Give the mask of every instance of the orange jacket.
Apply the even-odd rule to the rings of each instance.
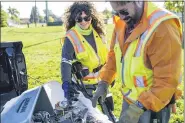
[[[139,98],[138,100],[148,109],[154,110],[155,112],[155,104],[165,104],[161,107],[163,107],[168,103],[175,92],[177,87],[180,74],[181,70],[181,50],[182,36],[179,30],[179,28],[176,22],[171,19],[161,23],[157,28],[150,38],[145,47],[144,58],[145,63],[146,67],[153,70],[153,75],[154,73],[153,80],[153,86],[147,91],[142,93]],[[105,66],[101,69],[100,76],[101,80],[103,80],[109,83],[109,84],[115,79],[116,71],[116,63],[114,49],[115,33],[116,35],[115,28],[114,30],[110,47],[110,50],[108,54],[108,59]],[[121,44],[120,43],[121,50],[124,56],[126,50],[129,45],[129,43],[133,41],[138,37],[145,31],[149,24],[146,13],[147,13],[147,2],[145,2],[144,13],[139,23],[135,28],[131,34],[126,40],[126,41]],[[125,28],[125,27],[124,23],[122,28],[123,34],[119,38],[123,40]]]

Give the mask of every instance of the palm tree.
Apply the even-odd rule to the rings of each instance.
[[[9,5],[8,12],[10,15],[12,20],[14,17],[18,18],[19,14],[20,14],[18,10],[15,8],[11,8]]]

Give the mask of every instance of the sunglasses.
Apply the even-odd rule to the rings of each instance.
[[[81,23],[83,20],[87,22],[91,20],[91,16],[86,16],[82,18],[81,15],[79,18],[78,16],[75,20],[76,22]]]
[[[129,13],[125,10],[118,10],[120,11],[115,11],[114,15],[115,13],[115,15],[119,16],[119,14],[124,15],[128,15]]]

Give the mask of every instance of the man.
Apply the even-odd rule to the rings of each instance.
[[[105,94],[108,87],[115,78],[117,82],[122,82],[121,91],[123,95],[123,101],[122,110],[119,121],[121,123],[150,123],[152,110],[154,112],[160,112],[161,116],[160,123],[168,123],[170,116],[170,104],[174,103],[172,99],[177,98],[177,94],[178,90],[177,87],[179,83],[180,74],[181,70],[181,45],[182,37],[181,24],[177,16],[173,14],[166,10],[159,8],[150,2],[137,1],[133,2],[125,1],[113,1],[115,2],[110,2],[113,9],[117,14],[114,19],[115,19],[115,26],[113,34],[107,61],[105,66],[101,69],[100,76],[101,80],[98,85],[98,87],[92,99],[92,102],[95,107],[96,102],[99,97]]]

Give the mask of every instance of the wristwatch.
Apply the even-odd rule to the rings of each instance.
[[[144,104],[140,103],[137,99],[136,104],[136,106],[144,110],[144,111],[148,110],[142,105]]]

